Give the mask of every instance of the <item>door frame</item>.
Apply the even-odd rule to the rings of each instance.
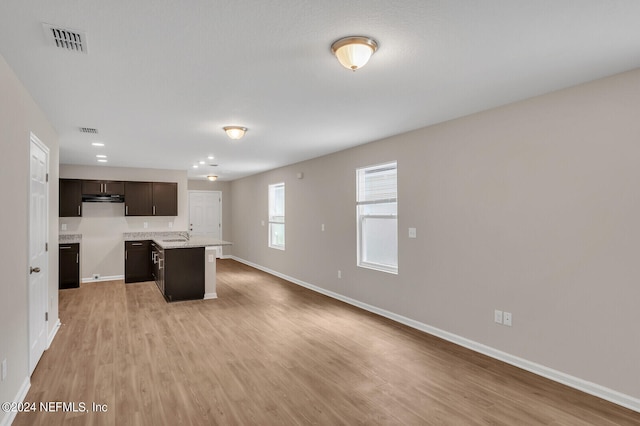
[[[50,258],[51,248],[49,245],[49,222],[50,204],[49,183],[48,179],[50,170],[50,149],[32,132],[30,132],[29,157],[28,167],[29,173],[28,186],[27,190],[28,196],[28,209],[29,217],[28,232],[27,257],[28,263],[30,263],[31,237],[33,231],[31,225],[31,216],[32,212],[31,199],[31,149],[33,145],[42,150],[46,156],[46,164],[47,184],[45,192],[45,206],[44,225],[45,239],[47,246],[47,254],[45,257],[45,264],[46,264],[44,280],[45,280],[44,290],[45,312],[48,313],[49,303],[49,286]],[[32,360],[31,346],[32,338],[31,334],[32,330],[31,325],[31,313],[34,308],[34,298],[30,288],[30,273],[28,268],[25,272],[27,275],[28,321],[27,325],[28,343],[28,358],[29,376],[32,374],[40,359],[36,360]],[[45,321],[45,335],[44,350],[47,350],[49,346],[49,322],[47,318]]]
[[[219,218],[220,222],[219,233],[219,239],[223,241],[223,229],[222,225],[223,221],[222,210],[223,212],[222,203],[222,190],[188,190],[188,206],[189,204],[187,223],[190,223],[191,217],[191,204],[190,193],[217,193],[219,196]]]

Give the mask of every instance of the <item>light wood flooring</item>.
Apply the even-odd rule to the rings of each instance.
[[[14,425],[271,425],[310,424],[333,425],[375,424],[417,425],[640,425],[639,414],[318,294],[229,259],[218,262],[218,300],[166,303],[153,283],[124,284],[120,281],[84,284],[80,288],[60,291],[60,330],[35,371],[26,401],[84,402],[90,410],[92,402],[107,405],[107,413],[18,413]]]

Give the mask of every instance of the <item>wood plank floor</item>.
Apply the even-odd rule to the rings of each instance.
[[[639,414],[334,300],[228,259],[218,261],[218,299],[166,304],[153,283],[126,284],[119,282],[92,283],[60,292],[60,330],[35,371],[26,402],[84,402],[90,411],[93,403],[106,404],[107,413],[52,412],[18,413],[14,425],[261,425],[294,424],[348,425],[357,424],[437,425],[640,425]]]

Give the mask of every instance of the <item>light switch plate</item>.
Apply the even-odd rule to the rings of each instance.
[[[499,310],[495,310],[494,313],[494,322],[500,324],[504,323],[503,322],[503,312]]]
[[[416,228],[409,228],[408,230],[409,238],[417,238],[417,232]]]

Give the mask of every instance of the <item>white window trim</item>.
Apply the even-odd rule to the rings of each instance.
[[[283,213],[281,221],[272,220],[271,215],[271,189],[277,187],[282,186],[283,190],[286,188],[284,182],[273,184],[268,185],[268,247],[271,248],[284,251],[286,244],[286,231],[285,234],[285,243],[281,245],[276,244],[272,243],[272,224],[281,224],[285,226],[285,214],[286,216],[285,206],[283,208]],[[286,200],[286,195],[285,194],[284,199]],[[287,204],[285,200],[285,205]]]
[[[358,210],[359,206],[363,205],[397,203],[397,194],[395,198],[385,199],[381,199],[373,201],[365,201],[361,202],[356,199],[357,240],[357,266],[364,268],[392,274],[398,275],[398,265],[392,266],[379,263],[368,262],[361,259],[361,252],[363,245],[362,225],[363,219],[370,218],[398,218],[398,214],[389,214],[361,215]],[[381,168],[393,165],[397,176],[397,161],[384,163],[363,167],[356,169],[356,195],[358,195],[359,187],[359,172],[363,170]],[[396,227],[396,245],[398,242],[398,231]],[[397,193],[397,185],[396,192]]]

